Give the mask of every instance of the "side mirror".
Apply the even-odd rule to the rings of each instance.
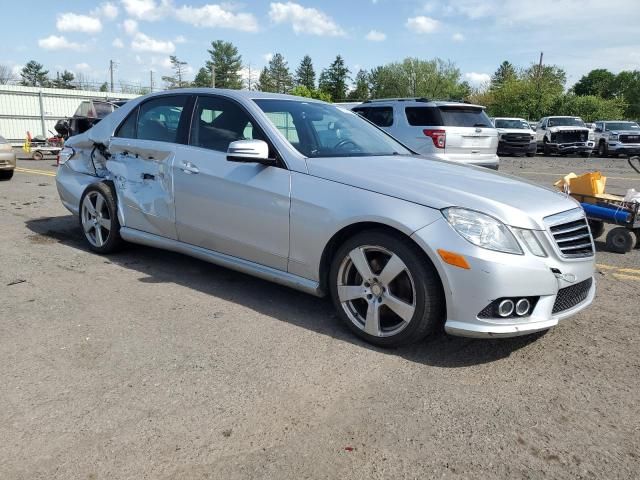
[[[269,149],[268,145],[265,141],[259,140],[240,140],[229,143],[227,154],[227,161],[246,163],[259,163],[265,165],[276,165],[276,160],[268,157]]]
[[[541,125],[540,128],[541,130],[545,130],[548,128],[544,125]]]
[[[537,126],[533,125],[535,126],[531,126],[531,128],[534,132],[537,131]]]

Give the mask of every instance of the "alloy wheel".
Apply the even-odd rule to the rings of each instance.
[[[411,272],[399,256],[384,247],[367,245],[354,248],[341,262],[337,277],[337,294],[343,310],[354,325],[368,334],[377,337],[387,337],[395,335],[405,329],[411,320],[416,309],[416,288]]]
[[[81,218],[83,230],[88,241],[95,247],[99,248],[103,246],[107,243],[112,227],[112,222],[107,205],[106,199],[97,191],[91,191],[85,195],[81,208]]]

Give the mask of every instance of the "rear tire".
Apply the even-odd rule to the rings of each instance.
[[[543,144],[543,155],[549,157],[547,156],[551,156],[551,150],[545,138],[545,140]]]
[[[601,237],[604,232],[605,228],[605,226],[604,222],[597,220],[588,220],[589,226],[591,230],[592,236],[594,240],[599,238],[600,237]]]
[[[34,153],[33,151],[32,158],[34,160],[41,160],[45,157],[44,156],[41,151],[35,151]]]
[[[445,309],[445,302],[440,280],[433,266],[418,246],[403,236],[380,230],[369,230],[358,234],[346,241],[337,251],[332,261],[329,276],[330,294],[339,316],[351,331],[369,343],[382,347],[396,347],[420,341],[441,326]]]
[[[637,235],[632,231],[624,227],[615,227],[607,234],[606,245],[608,250],[617,253],[627,253],[631,251],[636,247],[637,239]]]
[[[9,180],[13,177],[14,173],[14,172],[13,168],[12,170],[0,170],[0,180]]]
[[[121,248],[123,241],[120,236],[120,226],[117,214],[117,208],[116,197],[111,187],[103,182],[90,185],[82,195],[80,203],[79,223],[89,247],[92,251],[102,254],[112,253]]]

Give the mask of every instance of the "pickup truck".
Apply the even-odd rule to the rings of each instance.
[[[594,149],[593,133],[585,125],[580,117],[570,116],[551,116],[542,118],[537,125],[536,131],[537,149],[547,156],[553,153],[557,153],[562,155],[572,153],[578,153],[584,157],[589,157]]]
[[[595,124],[595,139],[598,155],[602,157],[613,156],[617,157],[619,154],[630,155],[636,155],[640,154],[640,127],[636,122],[628,121],[597,121]]]

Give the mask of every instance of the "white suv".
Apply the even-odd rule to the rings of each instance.
[[[499,160],[497,155],[498,141],[498,134],[482,106],[457,102],[435,101],[420,98],[369,100],[351,109],[383,129],[416,152],[440,159],[488,167],[498,170]]]

